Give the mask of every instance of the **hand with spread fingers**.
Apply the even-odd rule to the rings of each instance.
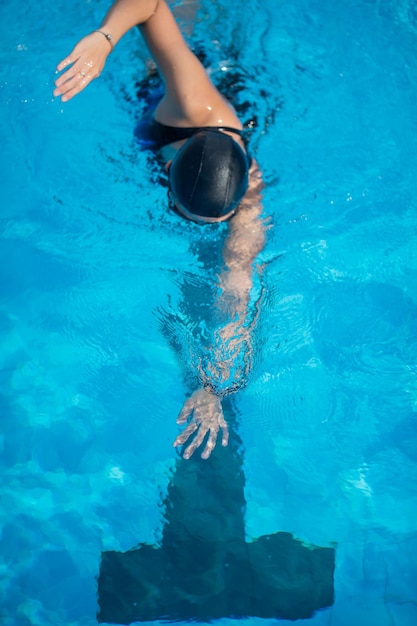
[[[196,433],[190,444],[186,448],[183,455],[184,459],[189,459],[197,448],[201,446],[207,434],[209,435],[207,443],[201,455],[202,459],[208,459],[216,444],[219,430],[220,428],[222,432],[222,438],[221,442],[222,446],[227,446],[229,436],[227,424],[224,417],[220,398],[209,391],[201,389],[194,392],[190,398],[185,402],[183,407],[177,420],[177,424],[185,424],[192,414],[190,422],[183,432],[174,441],[174,447],[180,446],[189,441],[193,434]]]
[[[54,96],[61,96],[61,101],[66,102],[84,89],[90,82],[99,76],[105,64],[107,57],[112,50],[113,46],[110,35],[102,31],[95,31],[81,39],[70,54],[60,62],[57,68],[57,72],[63,72],[55,82]]]

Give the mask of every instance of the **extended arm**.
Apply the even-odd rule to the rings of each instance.
[[[225,395],[244,386],[250,369],[252,352],[251,335],[257,316],[256,306],[250,307],[254,272],[256,272],[255,259],[264,246],[265,238],[265,224],[261,217],[261,197],[262,179],[258,168],[255,163],[251,168],[250,186],[235,217],[230,221],[229,232],[223,248],[224,270],[219,277],[219,294],[216,304],[220,317],[227,320],[216,329],[213,340],[213,345],[205,362],[200,363],[200,378],[204,387],[211,389],[220,395]]]
[[[188,47],[165,0],[116,0],[102,22],[100,28],[80,40],[71,53],[58,64],[57,70],[62,73],[56,81],[54,95],[61,96],[62,101],[67,101],[83,90],[91,81],[99,76],[110,53],[124,34],[132,27],[140,24],[140,30],[145,42],[157,65],[165,82],[166,92],[155,113],[157,121],[170,125],[185,126],[223,125],[241,129],[241,124],[233,109],[223,98],[211,82],[199,60]]]
[[[219,294],[216,304],[217,309],[226,322],[218,327],[214,333],[212,344],[196,365],[198,370],[202,388],[194,392],[190,399],[186,401],[177,421],[181,425],[186,423],[191,416],[191,421],[173,443],[175,447],[188,443],[183,456],[188,459],[203,442],[204,437],[208,433],[208,439],[201,456],[207,458],[215,447],[218,433],[222,432],[221,445],[228,445],[228,430],[222,411],[221,400],[224,395],[232,393],[245,386],[250,371],[252,351],[252,334],[257,315],[256,310],[251,313],[251,293],[253,286],[254,262],[259,252],[263,249],[265,241],[265,223],[261,216],[262,207],[261,202],[262,179],[258,168],[255,163],[251,170],[251,180],[249,189],[241,204],[239,211],[230,222],[229,233],[224,245],[223,254],[225,268],[219,277]]]

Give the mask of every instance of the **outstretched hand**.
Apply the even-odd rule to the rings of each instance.
[[[192,414],[190,422],[183,432],[174,441],[174,447],[182,445],[188,441],[195,432],[195,436],[185,450],[183,456],[185,459],[189,459],[194,452],[202,444],[207,433],[209,434],[207,443],[201,455],[202,459],[207,459],[216,445],[219,428],[222,432],[222,446],[227,446],[229,436],[227,424],[224,417],[220,399],[212,393],[203,389],[194,392],[190,398],[185,402],[177,420],[177,424],[185,424]]]
[[[62,101],[67,101],[80,92],[93,80],[99,76],[105,64],[107,57],[112,49],[111,45],[100,32],[93,32],[79,41],[71,53],[58,64],[57,69],[58,73],[64,71],[55,82],[54,96],[61,96]]]

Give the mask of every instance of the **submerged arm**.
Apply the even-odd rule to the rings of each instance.
[[[200,365],[200,374],[203,385],[219,395],[227,395],[243,387],[246,383],[252,361],[252,332],[257,320],[257,306],[250,308],[254,274],[257,270],[254,264],[256,257],[263,248],[265,241],[265,224],[261,217],[262,208],[260,195],[262,179],[258,168],[255,164],[252,168],[250,187],[243,200],[240,209],[230,224],[229,234],[225,242],[223,253],[225,269],[219,276],[219,294],[216,306],[221,317],[228,320],[218,327],[214,334],[214,346],[205,363]]]
[[[203,358],[199,359],[197,366],[202,388],[194,392],[190,399],[186,402],[176,423],[183,425],[192,417],[190,423],[174,442],[174,447],[188,443],[184,453],[184,458],[189,458],[202,443],[207,433],[209,437],[202,454],[202,458],[208,458],[215,446],[219,430],[222,430],[222,445],[227,445],[228,439],[227,425],[224,419],[221,403],[222,397],[244,387],[250,371],[252,356],[252,335],[258,312],[251,313],[251,294],[255,271],[254,262],[259,252],[263,249],[265,241],[265,224],[261,217],[261,195],[262,181],[258,167],[254,165],[251,171],[250,186],[238,212],[230,222],[229,233],[224,245],[223,254],[225,268],[219,277],[219,293],[216,305],[219,314],[227,320],[215,330],[212,344]]]

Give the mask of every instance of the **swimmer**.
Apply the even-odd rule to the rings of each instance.
[[[221,404],[222,397],[243,387],[247,377],[250,361],[252,324],[248,322],[248,311],[255,257],[263,247],[265,226],[261,218],[260,194],[262,183],[258,167],[249,157],[242,134],[242,125],[233,108],[216,89],[199,60],[188,47],[165,0],[116,0],[98,28],[79,41],[71,53],[58,64],[57,71],[61,73],[55,83],[54,95],[66,103],[101,75],[107,58],[127,31],[137,25],[163,79],[165,92],[149,122],[146,134],[150,144],[157,149],[169,148],[173,156],[167,162],[170,193],[177,212],[184,218],[202,224],[229,221],[229,232],[223,248],[224,271],[219,277],[219,300],[216,304],[218,309],[228,308],[229,321],[218,330],[212,358],[204,365],[198,365],[200,386],[185,403],[177,421],[180,425],[189,424],[173,443],[175,447],[187,444],[183,456],[187,459],[203,444],[202,458],[208,458],[215,447],[220,430],[222,446],[228,444],[228,430]],[[245,368],[235,366],[244,353]],[[229,346],[227,358],[222,348],[225,344]]]

